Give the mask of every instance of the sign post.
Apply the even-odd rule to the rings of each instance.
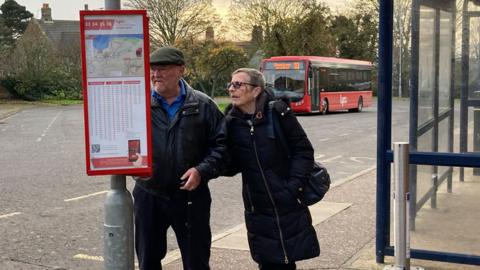
[[[86,169],[88,175],[111,175],[111,189],[107,194],[105,201],[104,228],[104,255],[105,269],[134,270],[133,204],[132,197],[126,186],[126,175],[151,175],[152,165],[150,130],[150,90],[148,56],[149,51],[148,26],[146,11],[124,10],[106,10],[104,11],[81,11],[80,16],[85,126],[86,154]],[[120,9],[120,1],[111,1],[105,0],[106,9]]]

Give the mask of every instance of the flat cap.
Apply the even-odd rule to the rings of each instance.
[[[184,57],[182,52],[176,48],[172,47],[161,47],[150,54],[150,64],[153,65],[167,65],[171,64],[180,65],[185,65]]]

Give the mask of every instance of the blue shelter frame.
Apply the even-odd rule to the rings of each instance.
[[[376,260],[379,264],[384,262],[384,256],[394,256],[394,247],[390,245],[390,201],[391,179],[390,164],[393,160],[391,128],[392,118],[392,55],[393,33],[393,0],[380,0],[379,31],[379,55],[378,88],[377,145],[377,183],[376,206],[377,210],[376,217]],[[450,144],[447,152],[438,152],[438,143],[434,139],[431,152],[420,152],[414,147],[409,155],[410,164],[423,165],[432,165],[434,174],[437,166],[458,167],[478,167],[480,163],[480,153],[451,153],[452,148]],[[465,264],[480,265],[480,256],[418,249],[411,249],[411,258]],[[418,34],[419,9],[421,5],[433,6],[438,10],[451,8],[455,1],[451,0],[412,0],[412,35]],[[439,112],[437,107],[434,120],[417,130],[417,123],[411,123],[415,128],[415,132],[410,132],[411,138],[417,136],[430,127],[438,134],[438,122],[447,117],[451,117],[450,124],[453,119],[453,110],[449,110],[443,113]],[[415,45],[412,41],[412,84],[416,81],[415,73],[418,77],[418,61],[415,63],[415,56],[418,60],[418,55],[415,55]],[[439,66],[435,64],[435,90],[438,94],[438,72]],[[414,102],[412,110],[416,110],[419,105]],[[439,101],[434,97],[434,110]],[[438,54],[435,57],[438,64]],[[438,23],[435,24],[438,31]]]

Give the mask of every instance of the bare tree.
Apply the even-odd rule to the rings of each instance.
[[[310,0],[301,0],[297,1],[283,0],[232,0],[230,10],[232,22],[245,32],[250,33],[255,26],[260,27],[263,29],[265,35],[269,35],[274,27],[280,23],[295,17],[301,17],[301,15],[306,13],[305,11],[308,5],[316,1]]]
[[[190,36],[197,36],[204,32],[208,26],[219,24],[219,17],[215,14],[215,10],[212,5],[211,0],[127,0],[126,6],[136,9],[143,9],[147,10],[150,20],[150,31],[151,43],[153,47],[159,47],[169,45],[175,45],[179,40],[187,38]]]
[[[408,86],[409,72],[411,60],[411,22],[412,0],[396,0],[395,2],[393,32],[393,51],[394,57],[393,62],[394,66],[393,71],[393,79],[395,83],[393,86],[396,95],[401,96],[408,96]]]

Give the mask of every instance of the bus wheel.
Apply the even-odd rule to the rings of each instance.
[[[361,112],[363,109],[363,99],[360,95],[357,105],[357,108],[351,109],[348,111],[357,112]]]
[[[329,104],[327,99],[323,99],[322,102],[322,109],[321,113],[324,115],[328,113],[329,111]]]

